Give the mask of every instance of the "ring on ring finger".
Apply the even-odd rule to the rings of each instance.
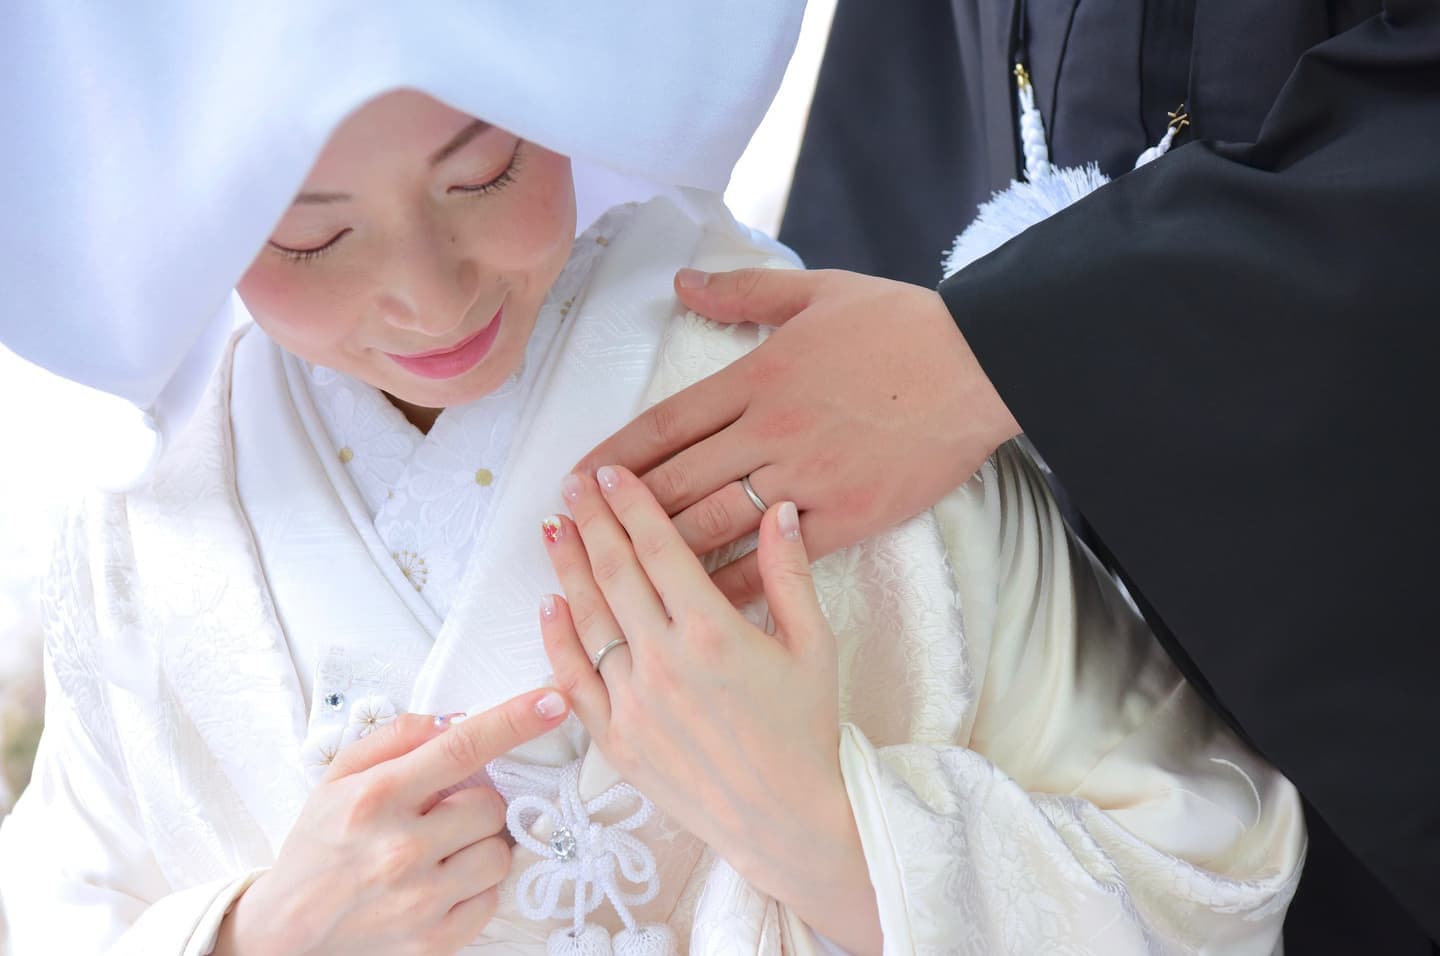
[[[628,644],[627,639],[622,636],[611,640],[604,645],[592,656],[591,661],[595,671],[600,674],[600,668],[606,657],[613,651]]]

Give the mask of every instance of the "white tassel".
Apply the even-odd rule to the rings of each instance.
[[[662,924],[647,924],[620,931],[614,938],[614,956],[678,956],[678,943],[674,933],[669,927]]]
[[[979,208],[976,218],[964,232],[957,237],[943,264],[943,273],[946,278],[1007,242],[1028,228],[1070,205],[1109,182],[1096,164],[1083,167],[1058,169],[1039,179],[1027,182],[1016,181],[1007,189],[997,193]]]
[[[547,956],[612,956],[612,943],[610,935],[603,927],[593,924],[585,924],[579,932],[571,928],[556,929],[548,936],[546,948]]]

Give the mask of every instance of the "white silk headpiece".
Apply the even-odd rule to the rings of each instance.
[[[0,341],[22,357],[70,379],[122,398],[148,413],[157,437],[180,427],[197,401],[233,323],[233,288],[292,199],[332,130],[361,104],[390,89],[414,88],[575,160],[581,227],[613,201],[645,198],[667,191],[723,215],[715,200],[778,87],[798,34],[804,0],[434,0],[418,4],[358,0],[146,1],[123,3],[49,0],[10,5],[0,18],[0,109],[8,139],[0,154]]]

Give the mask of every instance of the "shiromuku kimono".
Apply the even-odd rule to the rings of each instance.
[[[760,339],[754,327],[717,327],[677,309],[670,283],[675,268],[790,264],[734,229],[699,225],[667,199],[614,210],[581,237],[539,320],[521,373],[495,394],[444,412],[427,436],[414,431],[377,390],[287,355],[254,327],[237,335],[192,422],[141,490],[95,499],[68,525],[47,595],[49,705],[34,781],[2,832],[0,886],[20,951],[204,953],[227,905],[273,859],[317,775],[336,750],[400,711],[473,711],[545,682],[548,671],[534,608],[553,582],[537,521],[559,507],[557,473],[640,408],[733,360]],[[1272,952],[1305,842],[1296,793],[1210,714],[1093,559],[1069,537],[1036,465],[1008,446],[930,513],[816,564],[817,587],[841,648],[843,770],[879,900],[888,952]],[[474,951],[543,953],[552,930],[570,928],[575,878],[588,852],[619,871],[618,894],[582,919],[606,932],[664,923],[691,952],[808,953],[826,945],[621,782],[573,722],[490,768],[496,784],[530,806],[498,916]],[[145,659],[111,660],[106,649],[116,643]],[[555,835],[584,833],[601,828],[578,848]]]
[[[203,390],[189,385],[214,328],[168,350],[120,349],[104,383],[147,410],[166,447],[144,480],[124,493],[96,495],[66,523],[47,590],[47,719],[32,784],[0,831],[0,904],[16,953],[206,954],[232,902],[271,864],[316,781],[336,752],[400,712],[476,712],[548,679],[535,608],[554,584],[538,522],[559,508],[558,479],[584,452],[644,407],[734,360],[761,340],[754,327],[716,327],[678,307],[670,284],[676,268],[795,267],[792,256],[731,220],[717,194],[780,76],[798,11],[772,0],[709,6],[631,1],[592,14],[539,2],[473,23],[506,34],[486,58],[456,42],[467,4],[418,24],[412,14],[349,12],[326,21],[327,42],[299,48],[285,32],[214,69],[255,71],[227,87],[241,105],[275,94],[267,124],[217,124],[203,98],[180,96],[149,130],[182,128],[188,116],[216,135],[173,159],[194,179],[208,162],[216,199],[129,225],[151,230],[159,249],[126,260],[142,277],[106,267],[119,325],[145,341],[144,307],[177,336],[185,319],[173,306],[224,299],[338,118],[382,89],[412,85],[575,159],[582,208],[600,208],[586,164],[603,163],[610,193],[646,197],[593,216],[541,312],[521,370],[495,393],[443,413],[428,434],[416,432],[376,389],[286,354],[255,327],[224,337]],[[816,586],[840,646],[842,769],[878,899],[887,953],[1272,953],[1306,844],[1296,792],[1206,709],[1093,558],[1068,535],[1036,464],[1009,445],[931,511],[816,564]],[[574,720],[488,768],[509,805],[516,850],[497,918],[467,953],[809,953],[834,949],[619,779]],[[121,78],[184,75],[171,35],[141,16],[114,31],[144,41],[118,52],[92,24],[67,40],[137,67]],[[275,56],[296,71],[333,69],[322,106],[303,110],[267,84]],[[574,91],[566,110],[534,97],[506,70],[552,60]],[[218,208],[235,217],[220,259],[184,239]],[[633,34],[640,15],[674,19],[660,68]],[[665,91],[627,100],[619,123],[596,122],[588,97],[660,87]],[[81,373],[88,359],[70,344],[48,364]],[[146,144],[123,139],[104,161],[119,169]],[[56,321],[82,329],[83,290]],[[551,24],[579,17],[563,55]],[[184,24],[213,12],[157,3]],[[102,325],[89,351],[126,338]],[[630,91],[607,86],[628,68]]]

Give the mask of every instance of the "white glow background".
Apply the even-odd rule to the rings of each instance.
[[[87,490],[99,450],[82,446],[51,424],[73,406],[78,388],[24,362],[0,347],[0,813],[12,803],[14,782],[27,774],[28,737],[32,736],[40,705],[38,585],[44,570],[57,519],[63,508]],[[777,231],[834,6],[836,0],[810,0],[799,45],[776,100],[737,167],[726,199],[740,220],[773,235]]]

